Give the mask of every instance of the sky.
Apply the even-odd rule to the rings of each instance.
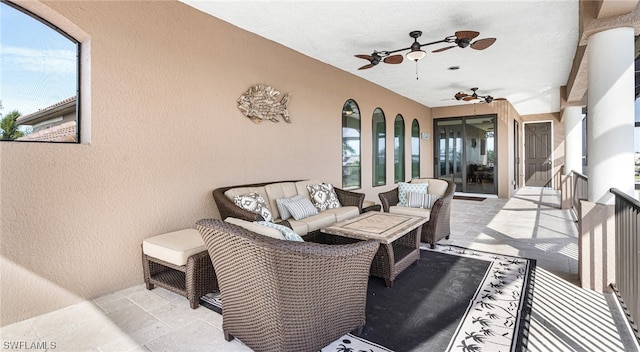
[[[49,27],[4,3],[0,3],[0,100],[4,109],[0,110],[3,115],[17,109],[23,116],[76,95],[77,77],[76,44]]]

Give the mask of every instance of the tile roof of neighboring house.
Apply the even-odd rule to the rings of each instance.
[[[51,115],[60,113],[67,114],[76,109],[76,96],[74,96],[63,100],[45,108],[39,110],[33,113],[21,116],[17,120],[16,118],[16,123],[21,124],[32,124],[46,120],[52,117]]]
[[[76,142],[76,121],[71,121],[36,132],[27,135],[16,139],[20,141],[38,141],[61,142]]]

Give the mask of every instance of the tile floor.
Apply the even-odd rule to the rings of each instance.
[[[528,345],[529,351],[624,351],[625,347],[616,326],[605,294],[581,289],[577,285],[577,234],[576,227],[569,212],[555,208],[559,201],[557,192],[526,187],[510,200],[490,198],[483,201],[453,200],[451,239],[442,242],[471,248],[537,259],[535,290]],[[3,350],[56,351],[250,351],[237,340],[225,342],[221,330],[221,316],[203,307],[192,310],[185,298],[160,288],[149,291],[142,284],[4,327],[0,331]]]

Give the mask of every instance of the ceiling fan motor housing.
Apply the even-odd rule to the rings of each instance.
[[[462,48],[465,48],[469,46],[470,44],[470,40],[465,38],[460,38],[462,39],[456,39],[455,41],[458,46]]]

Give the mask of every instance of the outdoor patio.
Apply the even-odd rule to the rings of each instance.
[[[511,199],[488,198],[483,201],[453,200],[451,239],[439,243],[537,259],[533,308],[529,331],[528,350],[535,351],[625,351],[625,346],[618,330],[608,303],[609,295],[578,288],[578,251],[576,226],[569,211],[558,209],[559,195],[556,191],[537,188],[523,188]],[[148,292],[142,284],[5,327],[0,330],[4,349],[10,343],[25,342],[29,344],[35,341],[59,351],[249,351],[246,347],[236,340],[226,343],[221,330],[221,316],[203,307],[192,310],[185,298],[160,288]]]

